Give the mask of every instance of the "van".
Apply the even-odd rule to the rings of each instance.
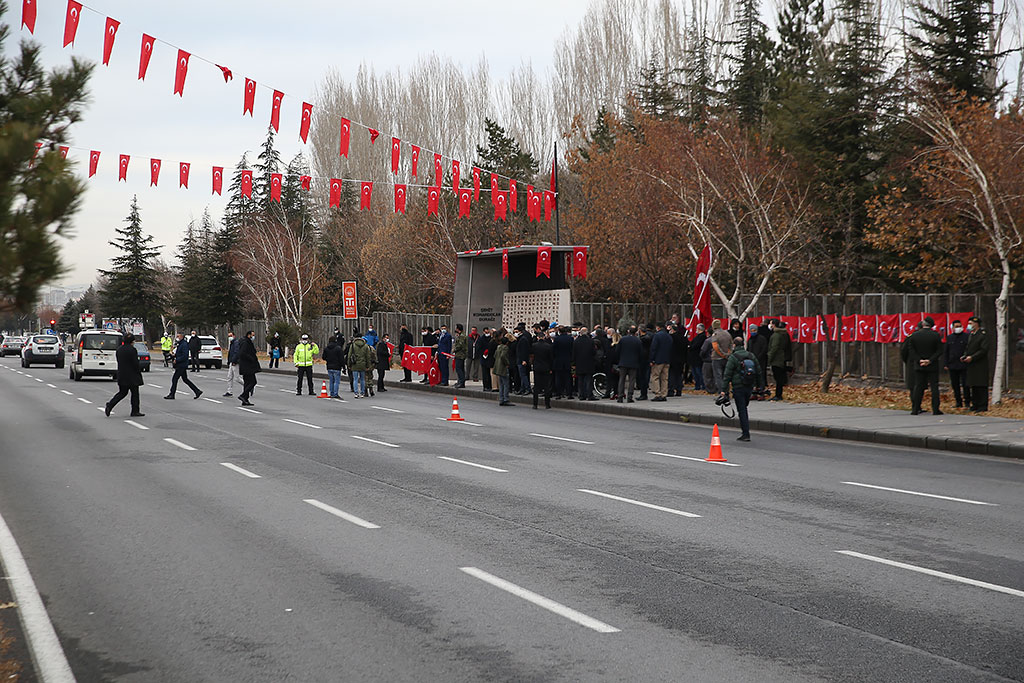
[[[70,365],[69,378],[75,381],[79,381],[85,376],[108,376],[115,380],[117,372],[116,351],[122,345],[123,337],[121,333],[109,330],[96,330],[83,330],[78,334]]]

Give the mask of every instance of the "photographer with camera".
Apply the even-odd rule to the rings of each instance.
[[[730,385],[740,419],[741,435],[737,440],[746,442],[750,442],[748,406],[754,387],[761,389],[761,369],[755,356],[744,348],[744,342],[742,338],[734,338],[732,351],[729,355],[723,375],[723,381],[722,392],[716,401],[719,405],[728,404]]]

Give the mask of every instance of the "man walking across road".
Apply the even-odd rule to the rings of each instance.
[[[665,329],[663,323],[658,323],[656,332],[652,340],[650,351],[651,387],[655,395],[651,400],[655,402],[662,402],[667,401],[668,381],[668,368],[671,361],[672,347],[672,339]]]
[[[196,331],[192,329],[191,335],[188,341],[188,346],[190,351],[192,371],[196,372],[200,372],[199,363],[199,356],[202,345],[201,341],[198,336]]]
[[[172,401],[175,397],[178,382],[180,378],[195,394],[194,398],[199,399],[203,392],[195,384],[190,381],[187,374],[190,362],[190,347],[188,342],[184,338],[183,334],[178,333],[174,359],[174,372],[169,393],[164,398]]]
[[[932,415],[941,415],[939,389],[938,383],[940,362],[942,357],[942,342],[940,336],[934,330],[934,320],[929,316],[924,319],[922,327],[911,334],[907,341],[911,357],[916,358],[916,366],[907,369],[914,372],[914,383],[911,397],[912,407],[911,415],[917,415],[921,413],[921,404],[926,383],[930,386]]]
[[[727,396],[731,386],[733,400],[735,401],[741,428],[741,435],[737,440],[746,442],[750,440],[748,408],[753,389],[762,387],[761,379],[762,375],[760,367],[755,355],[744,348],[744,341],[741,336],[733,339],[733,350],[728,359],[723,375],[723,385],[722,396]]]
[[[988,407],[988,384],[990,379],[988,359],[989,344],[985,331],[981,326],[981,319],[974,315],[968,321],[968,332],[969,336],[963,359],[966,365],[965,379],[970,388],[971,406],[972,412],[986,412]]]
[[[965,379],[967,365],[962,359],[965,355],[969,336],[964,330],[961,320],[955,320],[952,326],[952,331],[947,336],[944,352],[944,367],[948,370],[950,382],[954,395],[957,408],[962,408],[965,404],[969,407],[971,403],[970,388]]]
[[[343,357],[344,351],[338,341],[337,336],[332,336],[329,341],[323,352],[322,357],[326,364],[329,384],[328,395],[330,398],[341,399],[339,393],[341,382],[341,374],[344,361]]]
[[[261,370],[254,342],[254,332],[250,330],[238,343],[238,352],[237,356],[238,370],[242,377],[243,383],[243,392],[239,397],[242,406],[253,406],[249,400],[257,383],[256,376]]]
[[[122,399],[130,393],[131,411],[130,416],[135,417],[144,417],[140,410],[140,399],[139,388],[143,383],[141,368],[137,351],[134,345],[135,336],[128,334],[123,337],[122,345],[116,350],[118,392],[105,405],[105,415],[109,417],[112,410]]]
[[[302,395],[302,382],[304,377],[306,379],[309,396],[315,396],[313,382],[313,375],[312,368],[315,355],[320,353],[319,347],[315,343],[311,342],[308,334],[303,334],[299,344],[297,345],[293,354],[293,360],[296,368],[297,382],[296,395]]]
[[[622,404],[624,396],[627,403],[634,403],[633,393],[635,381],[641,364],[642,342],[636,335],[638,328],[634,325],[629,327],[625,335],[623,335],[618,345],[618,369],[619,379],[617,393],[617,402]]]
[[[233,332],[229,332],[228,336],[227,375],[227,390],[222,396],[227,397],[232,396],[232,390],[233,382],[237,380],[241,383],[241,379],[238,367],[238,350],[239,340],[236,339]]]
[[[469,354],[469,341],[465,334],[463,324],[456,324],[455,329],[456,333],[453,345],[453,352],[457,381],[454,388],[465,388],[466,374],[465,364]]]

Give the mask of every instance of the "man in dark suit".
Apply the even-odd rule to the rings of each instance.
[[[261,368],[253,341],[254,337],[254,332],[250,330],[238,343],[237,354],[238,369],[243,381],[243,392],[239,397],[243,406],[253,406],[249,400],[257,383],[256,374],[260,372]]]
[[[197,373],[200,371],[199,362],[199,356],[202,344],[195,330],[191,330],[191,335],[188,341],[188,345],[190,352],[192,370]]]
[[[973,315],[968,321],[967,327],[969,336],[963,359],[966,365],[965,380],[970,389],[971,405],[972,412],[985,412],[988,408],[988,385],[991,378],[988,359],[989,349],[989,343],[979,317]]]
[[[552,339],[554,358],[554,393],[556,398],[572,398],[573,390],[571,383],[572,351],[573,342],[569,327],[561,326],[558,332]]]
[[[405,324],[401,324],[399,342],[397,350],[398,357],[402,359],[406,346],[413,346],[414,341],[411,333]],[[403,366],[403,379],[399,381],[406,383],[412,381],[411,376],[411,370]]]
[[[907,370],[914,373],[914,384],[911,397],[912,403],[912,415],[919,415],[926,382],[930,386],[932,414],[937,415],[943,414],[939,408],[940,402],[938,382],[943,348],[941,338],[934,330],[934,320],[929,316],[924,319],[922,327],[911,334],[908,340],[908,350],[910,358],[916,360]]]
[[[122,345],[116,351],[118,391],[105,406],[105,413],[108,417],[117,403],[130,393],[131,417],[144,417],[140,410],[140,399],[139,388],[143,383],[142,374],[137,350],[134,346],[134,335],[128,334],[123,337]]]
[[[577,385],[577,399],[583,401],[590,401],[595,400],[592,389],[592,381],[596,363],[596,353],[593,339],[590,335],[587,327],[583,326],[578,330],[578,335],[573,342],[573,362],[575,366]]]
[[[174,363],[174,373],[169,393],[164,398],[172,401],[175,397],[178,382],[180,378],[195,394],[195,399],[199,399],[203,392],[193,383],[189,379],[187,374],[190,361],[190,347],[188,342],[184,338],[180,332],[177,336],[177,343],[175,348]]]
[[[552,373],[554,361],[553,343],[549,337],[537,336],[531,347],[530,359],[534,375],[534,380],[532,389],[533,395],[533,408],[537,410],[539,397],[543,392],[546,410],[551,408],[552,384]]]

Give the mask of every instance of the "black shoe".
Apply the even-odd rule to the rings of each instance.
[[[296,394],[296,396],[301,396],[302,394],[302,392],[301,391],[297,391]]]
[[[131,412],[130,417],[144,417],[145,415],[144,413],[138,412],[136,413],[132,413]]]
[[[164,399],[170,400],[174,400],[175,396],[173,395],[167,395],[163,397],[165,398]]]
[[[195,394],[194,399],[199,399],[202,395],[204,392],[201,390]]]
[[[232,395],[232,393],[231,392],[227,392],[222,395],[224,397],[231,397]]]
[[[253,406],[254,404],[250,402],[246,401],[243,401],[241,405],[244,406]]]
[[[620,397],[616,399],[616,402],[621,404],[622,402],[623,404],[623,399]],[[632,400],[629,401],[632,402]]]
[[[630,403],[634,403],[634,399],[630,398],[625,402]],[[621,400],[620,401],[621,403]]]
[[[742,435],[736,440],[743,442],[748,442],[751,440],[749,435]]]
[[[551,405],[550,404],[546,404],[545,407],[545,409],[550,409],[551,407]]]
[[[648,400],[648,398],[645,393],[644,395],[639,396],[637,399],[639,401],[644,401]]]
[[[772,401],[782,401],[783,399],[779,397],[772,397],[772,398],[768,400]]]
[[[412,382],[412,380],[410,379],[403,379],[398,381],[400,382],[398,383],[405,383]]]
[[[535,404],[531,407],[535,410],[539,409],[538,408],[538,405]]]
[[[104,411],[106,416],[109,417],[110,414],[112,409],[110,405],[108,404],[104,406]]]
[[[941,415],[945,414],[940,410],[937,410],[932,412],[933,415]]]
[[[921,414],[922,411],[918,410],[914,409],[916,410],[912,410],[910,414],[913,415],[917,415]]]

